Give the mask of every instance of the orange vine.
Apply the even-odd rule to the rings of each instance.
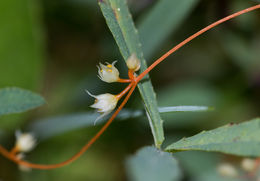
[[[26,167],[37,169],[52,169],[61,167],[66,165],[74,161],[80,157],[83,153],[87,151],[90,146],[101,136],[122,109],[129,99],[136,87],[139,81],[147,74],[153,69],[161,62],[180,48],[195,38],[216,26],[226,21],[238,16],[254,10],[260,8],[260,4],[248,8],[240,11],[230,15],[213,23],[194,34],[189,37],[171,49],[158,59],[137,77],[134,76],[133,71],[129,70],[129,79],[121,79],[117,82],[128,83],[130,83],[121,93],[117,95],[119,99],[123,96],[128,92],[128,93],[125,98],[117,109],[112,115],[110,118],[104,125],[96,134],[96,135],[81,148],[81,150],[69,159],[63,162],[56,164],[51,164],[47,165],[43,164],[36,164],[25,161],[21,159],[18,159],[15,153],[14,149],[10,151],[6,150],[3,146],[0,145],[0,152],[3,156],[20,165],[22,165]]]

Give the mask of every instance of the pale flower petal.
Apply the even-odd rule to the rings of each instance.
[[[93,95],[89,92],[87,91],[88,94],[96,99],[94,104],[89,107],[91,107],[97,109],[97,112],[102,113],[95,121],[96,124],[96,121],[107,115],[114,110],[117,104],[118,100],[118,98],[114,95],[108,93],[97,95]]]
[[[141,65],[140,61],[136,56],[136,54],[132,54],[127,60],[126,62],[127,64],[128,69],[132,70],[137,71],[139,70]]]
[[[217,169],[218,173],[223,176],[226,177],[232,178],[236,178],[238,176],[238,172],[234,166],[228,163],[223,163],[219,165]]]
[[[256,163],[254,159],[246,158],[244,158],[241,163],[241,165],[242,169],[248,172],[252,172],[255,168]]]
[[[117,82],[119,79],[119,73],[118,69],[114,66],[116,62],[115,60],[112,64],[106,63],[108,65],[104,65],[101,63],[99,64],[98,69],[99,78],[103,81],[109,83],[113,82]]]
[[[24,165],[19,164],[18,167],[20,168],[18,169],[24,172],[28,172],[32,170],[31,168]],[[16,157],[21,160],[22,159],[26,158],[24,157],[26,156],[22,153],[19,153]]]
[[[32,150],[36,145],[36,140],[34,136],[32,134],[28,133],[21,133],[21,131],[16,131],[16,142],[15,146],[18,151],[21,152],[28,152]]]

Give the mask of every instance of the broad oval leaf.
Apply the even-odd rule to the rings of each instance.
[[[237,155],[244,156],[256,156],[254,157],[260,156],[260,118],[258,118],[253,120],[239,124],[229,124],[225,126],[215,129],[208,131],[204,131],[192,137],[184,138],[177,142],[170,145],[165,150],[171,152],[179,151],[192,150],[211,151]]]
[[[160,180],[167,181],[177,181],[181,179],[181,173],[177,160],[169,153],[163,152],[151,146],[148,146],[141,149],[133,156],[129,157],[126,161],[126,163],[127,173],[130,179],[130,180],[137,181],[156,181]]]
[[[13,87],[9,88],[6,88],[0,89],[0,115],[1,115],[24,112],[31,109],[38,107],[45,103],[45,102],[44,98],[37,94],[30,91],[19,88]]]

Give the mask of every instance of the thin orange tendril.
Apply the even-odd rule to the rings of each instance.
[[[117,109],[110,118],[104,125],[96,134],[93,138],[82,147],[81,150],[69,159],[63,162],[56,164],[51,164],[47,165],[41,164],[36,164],[25,161],[17,158],[15,154],[13,153],[16,151],[10,151],[10,152],[0,145],[0,153],[7,158],[16,163],[23,166],[36,169],[45,169],[43,170],[58,168],[66,165],[74,161],[80,157],[83,153],[87,151],[90,146],[101,136],[122,109],[129,99],[136,87],[139,81],[154,68],[167,57],[192,40],[205,32],[222,23],[233,18],[246,13],[260,8],[260,4],[259,4],[243,10],[242,10],[224,18],[217,21],[204,28],[196,33],[192,35],[171,49],[158,59],[144,71],[137,77],[135,77],[132,71],[129,71],[129,78],[131,79],[121,79],[117,81],[119,82],[126,83],[130,82],[130,83],[121,93],[117,95],[118,100],[119,99],[128,92],[128,93],[125,98]]]
[[[143,72],[137,77],[137,82],[138,82],[148,73],[156,66],[166,58],[173,53],[186,44],[200,35],[211,29],[216,26],[222,23],[238,16],[246,13],[260,8],[260,4],[253,6],[243,10],[237,12],[219,20],[213,23],[202,29],[196,33],[192,35],[174,47],[167,52],[158,59],[152,64]]]

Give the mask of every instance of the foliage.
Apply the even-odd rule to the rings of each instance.
[[[127,7],[126,1],[116,0],[103,0],[98,2],[100,6],[103,14],[112,33],[119,47],[121,53],[125,60],[132,54],[136,54],[137,58],[141,60],[141,67],[140,72],[144,71],[147,67],[145,59],[144,59],[140,41],[139,40],[138,33],[134,26],[132,19]],[[154,137],[155,144],[158,149],[164,140],[163,127],[163,122],[161,118],[157,107],[157,103],[154,91],[148,76],[146,76],[144,81],[138,84],[138,87],[145,105],[146,110],[148,119],[150,123],[152,132]]]
[[[243,157],[256,158],[260,156],[260,131],[259,106],[259,21],[258,11],[235,19],[231,23],[205,35],[171,57],[163,64],[158,66],[156,71],[152,71],[150,76],[146,75],[138,85],[140,96],[133,94],[127,105],[118,115],[115,122],[103,137],[77,162],[67,167],[51,171],[41,172],[36,171],[22,172],[10,165],[8,160],[1,159],[0,178],[4,180],[98,180],[136,180],[140,181],[151,180],[196,180],[200,181],[215,180],[256,180],[259,174],[257,168],[254,173],[243,169],[239,164]],[[55,163],[68,158],[80,149],[87,139],[91,138],[110,116],[104,117],[94,126],[94,121],[99,115],[87,108],[93,100],[84,93],[84,89],[94,89],[90,92],[113,92],[121,89],[120,85],[101,85],[94,76],[96,59],[107,59],[111,63],[116,56],[118,60],[117,66],[122,76],[126,76],[125,69],[125,62],[120,60],[118,52],[126,60],[134,52],[141,61],[141,73],[147,68],[146,57],[149,63],[159,54],[198,30],[224,16],[253,5],[251,1],[203,2],[196,0],[176,1],[178,0],[144,1],[107,0],[99,0],[97,4],[90,1],[73,1],[51,0],[43,1],[43,12],[38,3],[27,0],[22,3],[17,0],[0,2],[1,25],[0,36],[2,40],[0,44],[0,112],[1,120],[0,127],[1,145],[8,148],[14,143],[13,136],[14,130],[22,128],[36,136],[38,141],[37,148],[24,159],[34,163]],[[225,162],[230,163],[239,174],[234,178],[219,174],[217,167]],[[35,111],[26,112],[45,104],[44,97],[30,91],[38,89],[49,103]],[[108,28],[112,31],[113,38],[108,35]],[[48,48],[44,47],[43,40],[47,42]],[[148,132],[148,124],[153,135]],[[102,12],[108,27],[103,21]],[[46,29],[46,36],[41,36]],[[134,21],[138,22],[137,30]],[[229,8],[214,8],[224,6]],[[119,52],[114,43],[115,39]],[[46,57],[43,52],[48,52]],[[121,166],[125,161],[125,167]],[[246,177],[251,174],[252,178]],[[6,86],[17,86],[21,88]]]
[[[149,180],[152,181],[162,180],[167,181],[175,181],[180,180],[181,176],[181,171],[178,164],[177,160],[168,153],[160,151],[155,148],[150,146],[151,147],[145,147],[139,150],[138,151],[134,156],[129,157],[126,161],[126,166],[130,180],[141,181]]]
[[[12,87],[14,88],[8,88],[0,89],[0,115],[10,114],[14,113],[18,113],[26,111],[40,106],[45,103],[44,99],[40,96],[36,94],[29,91],[18,88]]]
[[[245,156],[255,156],[255,157],[259,156],[260,150],[260,133],[259,129],[260,123],[260,119],[257,119],[236,125],[232,123],[222,127],[209,131],[204,131],[194,136],[188,138],[184,138],[181,140],[168,146],[165,151],[195,150],[210,151],[217,151],[225,153],[230,154]]]

